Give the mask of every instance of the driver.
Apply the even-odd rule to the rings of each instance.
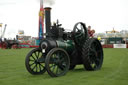
[[[93,28],[91,31],[91,26],[88,26],[88,31],[89,37],[94,37],[95,30]]]

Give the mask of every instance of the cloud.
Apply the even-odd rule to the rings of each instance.
[[[17,3],[9,2],[7,3],[0,3],[0,6],[9,5],[13,5]]]
[[[16,0],[0,0],[0,6],[3,6],[8,5],[6,6],[11,5],[12,5],[16,4]]]

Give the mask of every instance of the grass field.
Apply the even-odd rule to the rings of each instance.
[[[86,71],[84,70],[82,65],[77,66],[74,70],[68,72],[65,76],[54,78],[51,77],[46,73],[42,75],[32,75],[28,73],[25,67],[25,58],[26,54],[32,49],[27,48],[25,49],[20,49],[14,50],[16,49],[1,50],[0,48],[0,85],[128,85],[128,49],[110,49],[108,48],[104,49],[104,60],[102,69],[98,71]]]

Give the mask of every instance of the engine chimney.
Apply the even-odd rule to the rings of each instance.
[[[48,7],[43,8],[45,9],[45,24],[46,32],[48,35],[49,36],[50,36],[50,32],[51,22],[51,16],[50,11],[51,13],[51,9],[52,8]]]

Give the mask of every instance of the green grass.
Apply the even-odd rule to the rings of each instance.
[[[102,69],[98,71],[85,71],[82,65],[77,66],[74,70],[68,72],[65,76],[54,78],[51,77],[46,73],[42,75],[32,75],[29,73],[27,71],[25,67],[25,58],[26,54],[32,49],[25,48],[27,49],[20,49],[14,50],[16,49],[10,49],[4,50],[0,49],[0,85],[128,85],[127,81],[128,79],[128,49],[104,49],[104,60]]]

